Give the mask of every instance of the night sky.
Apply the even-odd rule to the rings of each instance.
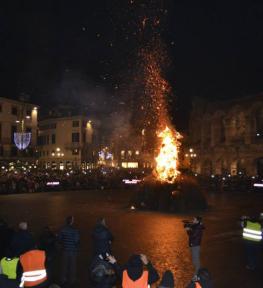
[[[149,42],[156,33],[162,40],[170,59],[170,63],[165,75],[173,89],[174,99],[171,112],[176,114],[179,127],[184,127],[186,113],[192,98],[198,96],[210,99],[233,98],[263,91],[263,1],[206,1],[146,0],[62,1],[50,0],[42,1],[20,0],[22,1],[1,1],[0,18],[0,52],[1,96],[16,98],[22,93],[30,95],[31,101],[41,105],[57,101],[64,102],[66,95],[75,94],[74,99],[86,89],[90,94],[99,95],[101,90],[105,97],[118,97],[119,101],[126,98],[125,88],[133,82],[132,76],[136,71],[138,50]]]

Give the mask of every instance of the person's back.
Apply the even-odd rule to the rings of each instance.
[[[22,277],[21,280],[21,287],[46,287],[47,283],[47,273],[45,265],[46,260],[46,256],[44,251],[36,249],[35,249],[28,251],[20,256],[20,261],[23,271]]]
[[[94,251],[94,255],[104,254],[109,253],[107,254],[111,254],[111,244],[113,240],[113,237],[111,233],[107,227],[106,228],[105,220],[106,219],[103,218],[99,219],[96,225],[93,230],[92,236],[93,240]]]
[[[79,242],[79,232],[77,229],[70,225],[65,225],[61,230],[59,233],[58,238],[61,244],[64,251],[72,251],[76,252],[78,250]]]
[[[27,223],[25,222],[21,222],[19,225],[19,229],[16,233],[15,231],[13,238],[11,242],[11,248],[14,252],[16,256],[19,256],[24,253],[28,251],[34,247],[35,243],[34,239],[32,235],[27,229]]]
[[[148,288],[148,285],[151,285],[157,281],[158,281],[159,277],[158,273],[146,256],[142,254],[138,255],[135,254],[130,257],[127,263],[124,267],[120,267],[117,263],[115,258],[111,256],[108,257],[111,264],[113,264],[118,275],[122,282],[122,288]]]
[[[73,226],[74,221],[74,217],[69,215],[66,219],[66,224],[61,230],[58,235],[58,239],[62,246],[63,253],[62,254],[62,259],[61,272],[60,279],[62,284],[68,283],[70,285],[75,283],[76,279],[77,258],[77,254],[80,240],[79,231],[75,228]]]

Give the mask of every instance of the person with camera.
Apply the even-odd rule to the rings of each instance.
[[[118,276],[121,280],[122,284],[122,288],[134,288],[138,287],[143,288],[147,288],[151,285],[159,280],[159,276],[157,270],[153,266],[146,256],[147,255],[141,254],[135,254],[129,257],[128,263],[122,267],[118,265],[116,259],[110,255],[108,258],[109,262],[114,266]]]
[[[115,287],[117,279],[117,277],[114,265],[111,262],[113,258],[116,261],[114,257],[110,255],[106,254],[102,254],[98,255],[95,255],[91,264],[90,269],[90,281],[91,279],[92,288],[110,288]]]
[[[193,218],[192,222],[188,222],[184,224],[184,226],[188,234],[189,240],[189,245],[192,257],[192,261],[195,269],[195,275],[197,275],[197,273],[200,268],[200,247],[203,234],[204,226],[202,223],[202,218],[199,216],[197,216]]]

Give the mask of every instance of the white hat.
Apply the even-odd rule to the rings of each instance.
[[[27,222],[20,222],[18,226],[19,226],[19,229],[23,230],[27,230],[28,226]]]

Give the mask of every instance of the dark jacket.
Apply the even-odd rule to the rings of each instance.
[[[201,244],[202,237],[204,228],[203,224],[199,223],[191,225],[190,230],[187,231],[189,238],[189,246],[191,247],[200,246]]]
[[[25,230],[19,230],[16,232],[15,233],[11,242],[10,248],[14,254],[15,256],[19,256],[32,249],[35,245],[36,244],[34,239],[32,235],[29,231]]]
[[[70,225],[65,225],[61,230],[58,235],[58,239],[60,242],[64,251],[73,252],[77,252],[79,245],[80,240],[79,231],[75,228]]]
[[[123,272],[126,270],[130,279],[134,281],[138,280],[142,275],[144,270],[144,268],[142,264],[140,265],[132,265],[128,262],[127,264],[122,267],[120,267],[117,263],[115,264],[114,265],[118,276],[121,280],[122,281]],[[150,285],[151,285],[159,280],[159,276],[157,271],[150,262],[145,266],[149,274],[148,283]]]
[[[113,240],[113,237],[111,233],[108,228],[101,224],[97,224],[94,229],[92,234],[94,250],[94,255],[98,255],[101,254],[105,255],[107,253],[111,254],[111,244]]]
[[[116,284],[117,278],[117,277],[114,265],[110,264],[107,260],[102,259],[98,256],[95,256],[95,257],[92,262],[90,267],[91,275],[91,283],[93,288],[111,288]],[[110,270],[115,273],[111,274],[113,275],[108,275],[106,271]]]
[[[9,247],[14,235],[14,231],[10,228],[8,227],[6,223],[2,222],[0,224],[0,258],[1,258],[6,255],[4,254],[8,251],[7,250]]]

